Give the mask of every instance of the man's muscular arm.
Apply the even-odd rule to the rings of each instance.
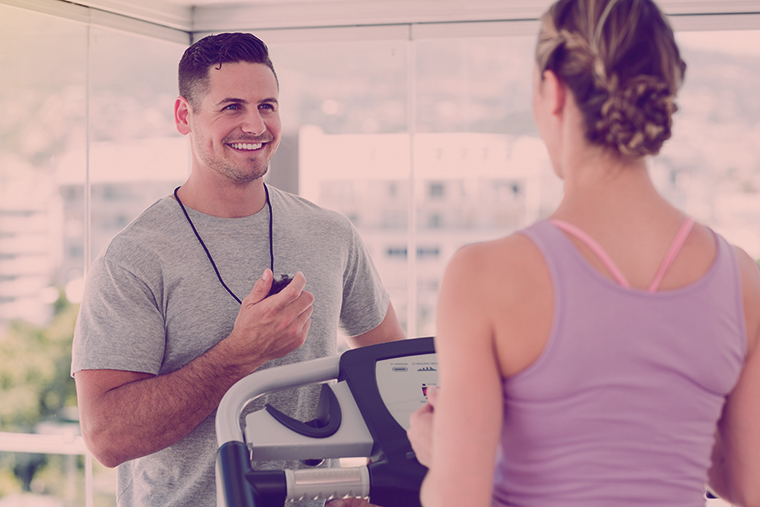
[[[243,301],[231,334],[211,349],[175,372],[158,376],[145,373],[111,370],[82,370],[75,374],[82,432],[89,449],[97,460],[105,466],[114,467],[126,461],[157,452],[179,441],[216,409],[226,391],[236,382],[254,371],[267,361],[283,356],[302,345],[308,333],[314,296],[304,290],[305,280],[301,273],[280,293],[264,300],[272,282],[272,274],[268,269],[257,282],[251,292]]]

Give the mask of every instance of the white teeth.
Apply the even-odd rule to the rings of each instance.
[[[257,150],[261,148],[263,144],[263,143],[252,144],[250,143],[234,143],[229,145],[234,149],[245,150]]]

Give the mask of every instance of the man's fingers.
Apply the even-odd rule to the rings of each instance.
[[[298,271],[290,282],[280,293],[273,296],[271,296],[280,302],[282,306],[289,304],[299,298],[303,292],[306,284],[305,278],[302,272]]]
[[[271,287],[273,280],[273,275],[270,269],[267,268],[256,282],[250,293],[246,298],[248,304],[256,304],[265,299]]]
[[[303,273],[299,271],[295,275],[292,281],[279,293],[270,297],[281,308],[287,306],[301,297],[304,292],[306,281]],[[271,270],[267,268],[256,282],[250,293],[245,299],[244,303],[251,305],[255,305],[266,299],[269,292],[273,284],[274,278]],[[308,292],[309,296],[304,300],[304,304],[307,306],[313,302],[313,298]]]

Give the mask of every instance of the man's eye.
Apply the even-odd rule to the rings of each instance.
[[[275,107],[271,104],[261,104],[259,107],[262,109],[268,109],[273,110],[274,108]]]
[[[231,104],[227,106],[222,110],[237,110],[241,107],[237,104]]]

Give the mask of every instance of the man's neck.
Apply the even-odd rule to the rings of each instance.
[[[233,183],[203,182],[191,175],[179,190],[178,194],[184,205],[202,213],[223,218],[239,218],[256,214],[266,205],[266,195],[262,179],[258,179],[252,182],[243,184]]]

